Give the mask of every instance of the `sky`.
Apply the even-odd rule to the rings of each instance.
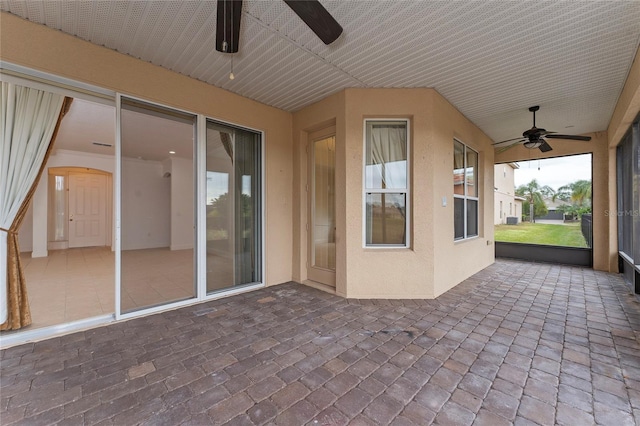
[[[571,156],[518,162],[520,168],[515,170],[514,179],[516,188],[521,185],[529,183],[532,179],[536,179],[541,186],[547,185],[556,190],[561,186],[580,180],[591,180],[591,154]]]

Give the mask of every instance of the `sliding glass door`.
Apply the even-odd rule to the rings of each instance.
[[[117,209],[117,317],[130,317],[209,299],[241,289],[246,290],[263,283],[262,143],[261,133],[216,122],[201,115],[195,115],[120,96],[119,109],[118,180]]]
[[[196,297],[195,260],[194,250],[195,232],[195,182],[194,149],[196,116],[170,109],[133,100],[122,98],[120,112],[120,226],[119,230],[120,254],[120,313],[125,314]]]
[[[206,288],[207,294],[242,286],[261,282],[262,278],[261,179],[261,134],[254,132],[225,125],[208,120],[206,126]]]

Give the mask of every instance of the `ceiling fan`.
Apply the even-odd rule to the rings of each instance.
[[[508,149],[518,144],[522,143],[527,148],[532,149],[539,148],[541,152],[547,152],[552,150],[552,148],[547,142],[545,138],[552,139],[560,139],[584,141],[590,141],[592,137],[588,136],[559,134],[555,132],[545,130],[545,129],[536,127],[535,113],[541,108],[538,106],[529,107],[529,111],[533,113],[533,126],[531,129],[524,131],[521,137],[510,139],[494,143],[493,145],[499,145],[511,142],[511,144],[501,147],[499,152],[503,152]]]
[[[327,46],[340,36],[343,30],[340,25],[322,5],[318,0],[283,0]],[[225,53],[234,53],[238,52],[238,47],[242,9],[242,0],[217,0],[217,7],[216,42],[216,50]]]

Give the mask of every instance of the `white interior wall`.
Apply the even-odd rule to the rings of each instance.
[[[171,243],[171,188],[171,179],[163,178],[162,163],[123,158],[123,173],[130,178],[122,189],[123,211],[122,249],[136,249],[162,247],[169,247]],[[20,231],[20,243],[21,251],[32,251],[32,257],[46,257],[48,253],[47,246],[48,174],[44,172],[35,193],[32,206],[27,213]],[[114,156],[90,154],[75,151],[57,150],[50,157],[46,167],[81,167],[97,169],[112,173],[116,172]],[[185,233],[191,238],[191,248],[193,244],[193,181],[191,176],[189,190],[178,189],[174,192],[191,198],[189,202],[182,200],[181,217],[190,219],[190,232]],[[179,167],[179,175],[190,173],[183,167]],[[177,229],[183,229],[188,225],[180,224]],[[190,213],[184,210],[190,208]],[[113,213],[115,218],[115,206]]]
[[[123,181],[121,197],[122,205],[121,246],[122,250],[144,249],[148,248],[169,247],[171,243],[171,179],[163,176],[163,168],[161,162],[143,160],[128,158],[122,158],[122,169]],[[193,209],[193,202],[189,208]]]
[[[193,160],[181,158],[170,158],[171,203],[171,226],[170,224],[171,235],[170,250],[192,249],[194,245],[194,171]],[[166,166],[162,169],[166,172]]]

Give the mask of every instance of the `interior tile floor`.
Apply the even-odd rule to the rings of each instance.
[[[21,258],[27,282],[27,287],[33,322],[31,329],[64,323],[112,313],[115,309],[115,261],[114,254],[109,247],[91,247],[62,250],[50,250],[48,257],[32,258],[29,253],[23,253]],[[180,250],[172,251],[167,248],[122,251],[122,312],[187,298],[195,294],[193,250]]]
[[[620,276],[582,268],[500,260],[435,300],[349,300],[295,283],[289,283],[0,351],[0,416],[2,424],[171,425],[185,424],[278,425],[498,425],[629,425],[640,424],[640,304]]]
[[[21,259],[27,282],[27,287],[33,322],[29,329],[39,328],[114,313],[115,307],[115,256],[109,247],[90,247],[61,250],[50,250],[47,257],[32,258],[30,253],[21,253]],[[167,248],[122,251],[122,312],[128,312],[142,308],[155,306],[170,302],[187,299],[195,296],[194,271],[194,250],[171,250]],[[218,255],[209,255],[207,259],[207,291],[217,291],[227,288],[233,280],[233,262]]]
[[[30,253],[21,253],[21,260],[27,283],[27,289],[33,323],[29,328],[33,329],[113,313],[115,288],[114,283],[114,253],[107,247],[93,247],[91,248],[77,248],[65,250],[50,250],[47,257],[32,258]]]
[[[195,267],[193,250],[171,250],[167,248],[158,248],[156,249],[147,249],[122,251],[121,260],[122,267],[121,282],[121,293],[122,301],[121,308],[123,312],[130,312],[142,307],[156,306],[164,303],[191,298],[195,296],[196,292],[194,280],[194,271]],[[114,287],[112,278],[112,288]]]

